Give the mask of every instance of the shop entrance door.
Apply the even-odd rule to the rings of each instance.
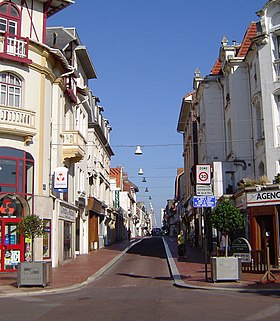
[[[24,237],[20,235],[17,229],[18,224],[22,219],[14,219],[2,218],[0,221],[0,272],[12,272],[17,270],[17,266],[19,262],[24,261]]]
[[[268,245],[269,246],[270,262],[272,266],[276,266],[275,253],[275,241],[273,223],[273,216],[271,215],[267,215],[263,216],[260,216],[256,217],[259,245],[258,243],[258,248],[265,251],[266,254],[266,245]]]

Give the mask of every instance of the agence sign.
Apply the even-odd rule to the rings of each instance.
[[[279,205],[280,203],[280,190],[267,190],[269,191],[249,192],[247,194],[247,206],[251,206],[270,205]]]

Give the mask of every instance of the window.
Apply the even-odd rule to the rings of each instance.
[[[19,35],[20,17],[18,10],[14,4],[4,2],[4,3],[0,5],[0,31],[7,32],[10,34],[15,35]]]
[[[33,193],[34,183],[33,185],[34,177],[34,162],[30,154],[24,151],[19,150],[11,148],[4,147],[0,147],[0,195],[6,193],[18,193],[27,200],[29,204],[31,209],[33,209]]]
[[[46,259],[50,259],[51,257],[51,220],[47,219],[44,219],[43,222],[44,229],[43,238],[43,258]]]
[[[264,176],[265,173],[264,168],[264,163],[261,161],[259,164],[258,169],[259,173],[259,177],[260,177]]]
[[[260,140],[264,138],[262,117],[262,113],[260,104],[259,101],[256,105],[256,136],[257,140]]]
[[[0,92],[0,104],[3,105],[7,106],[20,107],[21,103],[22,82],[19,78],[14,75],[10,73],[0,73],[0,87],[1,85]]]

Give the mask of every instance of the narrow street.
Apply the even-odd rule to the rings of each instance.
[[[181,289],[173,286],[173,282],[170,275],[163,244],[161,238],[154,237],[145,239],[135,245],[116,263],[104,274],[98,279],[86,287],[73,292],[48,295],[30,296],[0,299],[0,321],[20,321],[24,320],[33,321],[129,321],[180,321],[200,321],[204,320],[211,321],[223,320],[232,321],[259,321],[277,320],[280,316],[280,308],[279,297],[272,295],[265,295],[211,290],[207,291],[199,290]]]

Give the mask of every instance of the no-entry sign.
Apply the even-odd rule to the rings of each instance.
[[[211,172],[210,165],[206,164],[202,164],[204,165],[196,165],[196,184],[210,184],[211,182]]]

